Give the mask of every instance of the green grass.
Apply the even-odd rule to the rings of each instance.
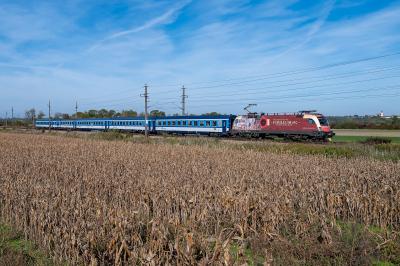
[[[24,240],[22,232],[6,223],[0,221],[0,266],[10,266],[25,265],[29,266],[50,265],[66,265],[66,263],[55,263],[42,251],[27,241]]]
[[[335,136],[332,138],[332,142],[357,142],[364,141],[369,138],[371,137],[367,136]],[[400,137],[384,137],[384,138],[393,140],[392,141],[392,143],[400,143]]]

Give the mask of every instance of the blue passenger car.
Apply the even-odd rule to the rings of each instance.
[[[210,116],[182,116],[158,117],[154,118],[155,125],[155,129],[157,133],[164,132],[172,133],[191,134],[205,134],[214,136],[226,134],[231,130],[231,125],[234,120],[237,117],[233,115],[214,115]]]
[[[203,134],[215,136],[226,134],[231,131],[231,126],[236,116],[232,115],[218,115],[214,116],[183,116],[155,117],[149,116],[147,119],[148,132],[161,134],[162,132],[186,134]],[[114,129],[129,132],[141,132],[145,131],[145,117],[118,117],[116,118],[94,118],[57,120],[53,119],[50,120],[50,125],[52,129],[81,130],[89,130],[94,131]],[[36,128],[49,128],[49,119],[38,119],[36,122]]]

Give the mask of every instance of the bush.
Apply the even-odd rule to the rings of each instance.
[[[370,138],[365,139],[367,140],[361,141],[362,143],[375,144],[387,144],[392,142],[392,140],[387,138],[377,137],[368,137]]]
[[[360,124],[353,122],[347,122],[343,123],[333,123],[330,125],[331,129],[372,129],[391,130],[396,130],[400,129],[400,124],[395,124],[385,123],[377,124],[373,123],[369,124]]]

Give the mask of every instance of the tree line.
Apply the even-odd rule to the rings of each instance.
[[[330,127],[333,129],[373,129],[392,130],[396,130],[400,129],[400,119],[396,116],[395,115],[392,119],[387,122],[383,123],[365,123],[349,122],[349,121],[338,123],[331,123]]]
[[[78,112],[71,115],[67,113],[56,112],[53,116],[50,116],[50,119],[76,119],[76,115],[78,115],[78,119],[91,118],[104,118],[127,117],[144,117],[145,113],[143,112],[137,113],[137,111],[129,110],[124,110],[117,112],[114,110],[107,110],[105,109],[97,110],[92,109],[87,111],[82,112]],[[33,123],[34,120],[41,119],[48,119],[49,117],[42,111],[36,112],[35,108],[34,109],[26,110],[23,118],[14,117],[14,126],[26,126]],[[147,114],[150,116],[155,116],[162,117],[166,116],[165,111],[156,110],[152,110]],[[221,115],[220,113],[216,112],[202,113],[201,115]],[[5,119],[0,119],[0,126],[4,126],[6,123]],[[179,116],[182,114],[176,113],[172,114],[168,114],[168,116]],[[11,125],[11,119],[9,116],[7,119],[7,125]],[[194,116],[197,114],[186,114],[189,116]]]
[[[107,110],[105,109],[97,110],[92,109],[87,111],[82,112],[78,112],[71,115],[67,113],[56,112],[53,116],[50,116],[51,119],[76,119],[76,115],[78,119],[87,118],[105,118],[126,117],[140,117],[145,116],[145,113],[143,112],[138,113],[137,111],[129,110],[123,110],[119,112],[112,110]],[[32,118],[39,119],[48,118],[43,111],[39,111],[37,115],[34,109],[30,109],[32,110],[26,111],[25,118],[34,119]],[[147,114],[150,116],[155,116],[162,117],[166,116],[165,111],[156,110],[152,110]],[[214,112],[204,113],[201,115],[221,115],[220,113]],[[179,112],[172,115],[173,116],[180,116]],[[195,116],[195,114],[188,114],[188,116]],[[171,116],[169,113],[168,116]]]

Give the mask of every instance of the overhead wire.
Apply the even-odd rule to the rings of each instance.
[[[221,82],[236,80],[248,79],[249,78],[254,78],[270,76],[279,75],[275,77],[278,77],[296,74],[312,71],[341,66],[372,60],[398,55],[400,55],[400,53],[391,53],[393,54],[388,54],[380,56],[373,57],[356,60],[339,63],[322,66],[316,67],[297,70],[291,71],[274,73],[270,74],[261,75],[246,77],[237,78],[233,79],[228,79],[216,81],[194,83],[184,84],[186,85],[190,85],[205,84]],[[156,87],[177,86],[181,86],[181,84],[176,84],[172,85],[155,85],[150,87]]]
[[[250,86],[258,84],[248,84],[248,83],[262,80],[298,74],[330,68],[358,63],[392,56],[399,55],[400,53],[394,53],[373,57],[339,63],[316,67],[302,69],[298,70],[274,73],[262,75],[215,81],[201,82],[185,84],[190,85],[208,84],[220,82],[225,82],[239,80],[244,80],[240,82],[216,85],[214,86],[194,88],[190,89],[191,90],[220,87],[241,86],[241,84]],[[329,80],[367,74],[391,70],[399,68],[400,66],[391,66],[391,67],[372,69],[338,74],[304,78],[300,79],[293,79],[289,81],[302,80],[307,80],[315,78],[327,77],[331,76],[332,77],[340,75],[347,75],[343,77],[339,77],[322,80],[318,80],[300,83],[289,84],[285,84],[278,86],[251,89],[252,91],[263,90],[270,88],[296,85]],[[138,88],[127,90],[121,92],[100,96],[81,99],[79,101],[91,100],[123,94],[141,89],[143,87],[138,87]],[[123,100],[137,98],[133,96],[128,98],[109,100],[100,102],[82,103],[78,106],[87,106],[104,103],[118,102],[119,105],[124,103],[120,101]],[[349,82],[347,83],[342,83],[309,87],[308,88],[313,88],[325,86],[330,86],[354,83],[354,82]],[[397,77],[399,76],[395,76],[389,77],[359,81],[354,81],[356,82],[362,82],[383,79]],[[205,94],[197,94],[191,95],[191,99],[206,98],[204,97],[197,97]],[[154,88],[172,86],[179,86],[177,85],[156,85],[150,87]],[[308,87],[304,88],[300,88],[275,91],[278,92],[305,89]],[[168,92],[157,92],[154,97],[157,101],[157,96]],[[222,93],[207,93],[207,95],[222,95]],[[139,98],[138,100],[132,102],[132,101],[127,102],[127,104],[131,103],[140,102]],[[269,83],[288,82],[286,81],[274,81]],[[175,99],[176,97],[171,98],[162,98],[162,100]],[[230,96],[241,95],[244,93],[240,93],[238,94],[230,94]],[[102,104],[103,108],[108,106]],[[67,110],[71,111],[70,106]],[[76,100],[68,100],[71,101],[78,101]],[[355,75],[348,75],[353,73]],[[252,80],[246,80],[247,79],[254,79]],[[176,92],[175,90],[170,92]],[[270,91],[260,93],[266,93]],[[245,94],[249,94],[247,91]]]
[[[252,78],[256,78],[263,77],[265,78],[259,79],[239,82],[237,83],[225,84],[213,86],[188,89],[191,90],[195,90],[207,88],[224,87],[234,85],[244,84],[250,82],[261,80],[269,79],[272,77],[276,78],[277,77],[286,76],[290,74],[296,74],[323,69],[340,66],[357,63],[365,61],[373,60],[390,56],[399,55],[400,53],[395,53],[374,57],[357,60],[334,64],[318,67],[297,70],[293,71],[262,75],[256,76],[225,80],[215,81],[196,83],[190,83],[186,85],[201,84],[206,84],[219,82],[226,81],[247,79]],[[112,96],[134,91],[143,88],[138,86],[138,88],[124,91],[122,92],[101,96],[88,98],[84,99],[79,99],[79,101],[90,100]],[[385,68],[367,70],[358,72],[365,72],[369,73],[370,71],[377,72],[385,71],[399,68],[399,66],[393,66]],[[162,92],[158,92],[157,95],[166,93],[175,92],[175,91]],[[317,77],[309,77],[311,78],[296,79],[301,80],[315,78]],[[156,87],[160,87],[165,86],[163,85],[155,86],[151,86],[152,88]],[[327,75],[325,77],[330,76],[340,75],[339,73],[334,75]],[[282,82],[284,81],[276,81],[272,83]],[[357,72],[349,72],[352,73],[358,73]],[[171,86],[173,85],[164,85],[166,86]],[[363,75],[361,74],[354,74],[357,75]],[[72,101],[77,101],[75,100],[69,100]],[[112,102],[110,101],[104,101],[107,102]],[[173,99],[172,97],[168,99]],[[325,76],[320,76],[321,77]],[[179,85],[174,85],[175,86]]]
[[[400,68],[400,65],[397,65],[393,66],[381,68],[370,69],[366,70],[343,73],[313,77],[301,78],[297,79],[285,80],[271,81],[267,82],[270,84],[273,83],[277,83],[293,81],[307,80],[311,79],[327,77],[332,77],[339,76],[339,77],[336,78],[341,78],[340,76],[343,75],[348,75],[344,77],[346,77],[376,73],[387,71]],[[260,83],[248,84],[248,83],[261,80],[266,80],[271,78],[261,78],[263,79],[258,79],[240,82],[234,83],[221,84],[212,86],[205,87],[189,88],[185,88],[190,91],[206,89],[212,88],[216,88],[236,86],[249,86],[253,85],[266,84],[264,83]],[[161,94],[165,94],[169,93],[178,92],[176,89],[174,90],[167,91],[161,92],[157,92],[157,96]],[[314,81],[309,81],[312,82],[316,82]],[[352,75],[349,74],[354,74]],[[194,94],[197,95],[199,94]]]
[[[400,75],[395,75],[397,76],[384,77],[371,79],[352,81],[337,83],[312,86],[297,88],[288,89],[282,90],[269,91],[257,92],[260,90],[270,89],[273,88],[277,88],[302,84],[306,83],[285,84],[277,86],[266,87],[260,88],[251,89],[251,92],[247,91],[243,91],[242,93],[231,94],[233,93],[225,94],[219,94],[215,96],[225,96],[224,101],[228,97],[234,96],[238,96],[252,94],[257,94],[278,92],[293,91],[307,89],[311,89],[324,87],[328,87],[340,85],[344,85],[357,83],[370,81],[374,81],[387,79],[400,77]],[[207,96],[198,97],[196,96],[192,96],[191,94],[191,99],[198,99],[205,98],[209,98],[209,95],[214,95],[212,94],[207,94]],[[209,99],[204,101],[216,101],[215,97],[214,99]],[[172,99],[174,98],[164,98],[165,100]]]
[[[318,99],[308,97],[303,99],[299,99],[295,101],[297,102],[304,102],[311,101],[313,102],[322,101],[337,100],[354,99],[375,98],[388,97],[395,97],[400,96],[399,92],[392,94],[367,95],[359,96],[351,96],[341,97],[331,98],[333,97],[325,98],[316,98]],[[206,107],[225,106],[231,106],[231,104],[213,104],[215,105],[210,105],[192,106],[192,108]],[[290,103],[293,101],[291,100],[283,100],[285,101],[264,102],[270,104],[281,103]],[[244,101],[243,104],[245,103]]]

